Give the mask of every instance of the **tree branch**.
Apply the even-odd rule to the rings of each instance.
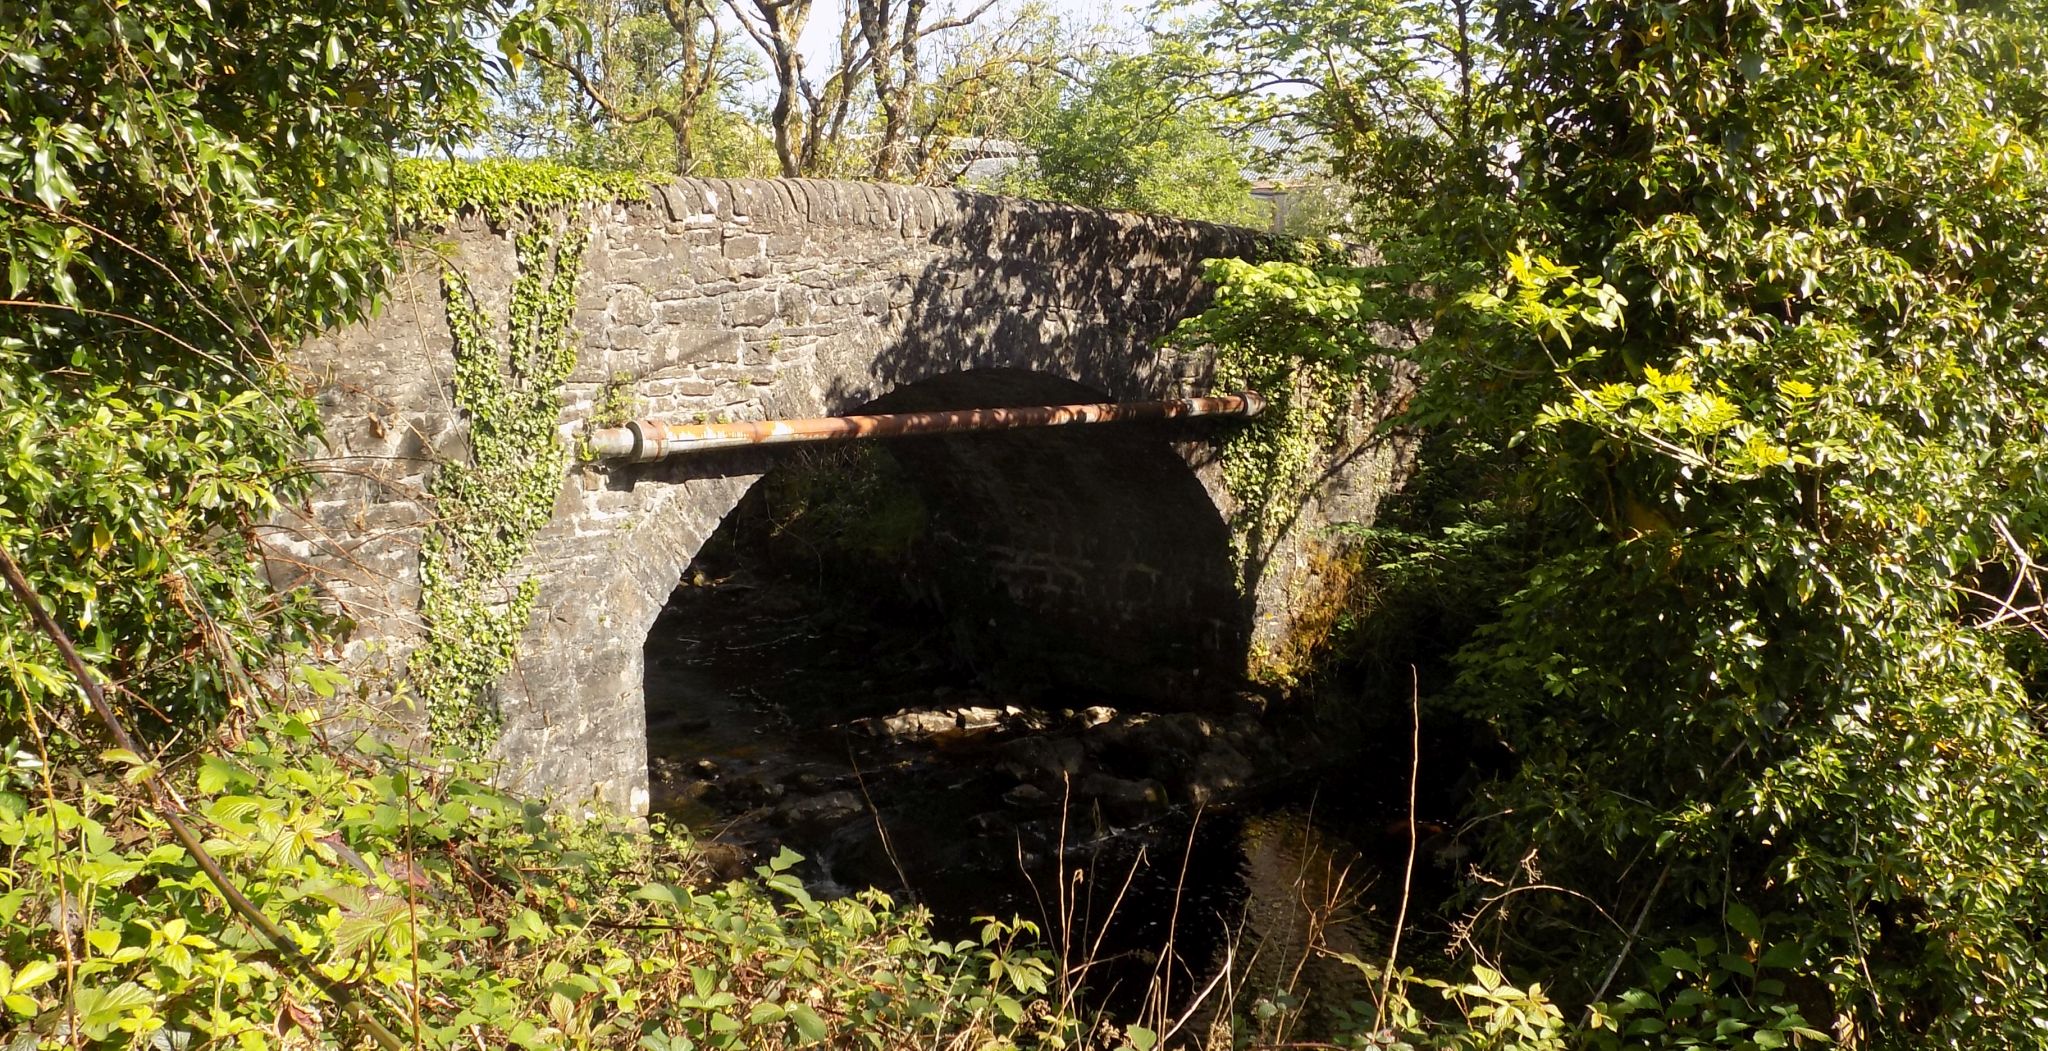
[[[152,766],[140,767],[143,782],[155,810],[233,912],[256,929],[281,958],[329,995],[384,1051],[405,1051],[407,1044],[383,1025],[350,986],[330,979],[319,971],[314,961],[299,948],[298,943],[243,894],[181,816],[176,797]],[[113,708],[66,632],[55,622],[9,552],[0,547],[0,575],[38,629],[52,641],[88,701],[90,709],[116,746],[139,757],[142,749]]]

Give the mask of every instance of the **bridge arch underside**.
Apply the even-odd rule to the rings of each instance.
[[[981,676],[1014,692],[1083,694],[1103,689],[1165,707],[1199,706],[1243,668],[1251,615],[1235,589],[1228,526],[1193,470],[1161,428],[1111,425],[905,439],[787,451],[726,518],[685,576],[721,571],[794,573],[844,594],[865,592],[904,611],[942,619],[947,647]],[[1055,377],[1008,370],[980,370],[939,377],[898,390],[866,407],[877,413],[1100,400],[1101,393]]]
[[[600,566],[541,613],[543,646],[530,647],[509,687],[505,752],[539,762],[523,774],[541,785],[595,781],[644,806],[648,718],[692,717],[689,690],[648,669],[664,646],[648,640],[664,610],[705,580],[791,573],[794,558],[810,558],[801,575],[841,595],[866,591],[883,618],[902,615],[938,635],[931,644],[1007,697],[1075,709],[1108,697],[1162,709],[1202,708],[1239,686],[1256,611],[1237,591],[1229,525],[1204,479],[1214,445],[1200,432],[1232,423],[1218,420],[1162,424],[1117,424],[704,453],[613,470],[603,484],[633,508],[542,558]],[[953,373],[904,385],[858,409],[875,413],[1113,400],[1102,392],[1062,377],[1006,367]],[[887,698],[862,700],[851,688],[833,715],[840,720],[887,714]],[[793,515],[808,518],[820,538],[787,529]],[[548,736],[578,741],[571,747],[534,747]],[[692,626],[694,636],[719,630],[716,623]],[[802,659],[782,650],[769,659]]]

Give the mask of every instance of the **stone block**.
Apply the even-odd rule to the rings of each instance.
[[[655,321],[652,298],[641,288],[630,284],[612,288],[609,292],[605,316],[611,326],[643,326]]]
[[[805,325],[811,320],[812,309],[810,296],[801,287],[785,287],[777,295],[777,314],[785,322],[792,325]]]
[[[720,320],[722,311],[719,301],[714,298],[692,298],[657,302],[654,307],[654,319],[664,325],[684,324],[703,325],[715,324]]]
[[[774,382],[776,374],[772,368],[764,366],[721,365],[704,368],[701,373],[703,378],[723,385],[758,386],[767,386]]]
[[[718,255],[714,255],[707,249],[700,249],[692,252],[688,258],[688,271],[690,279],[701,284],[706,284],[731,279],[731,262]]]
[[[738,333],[723,329],[674,327],[664,331],[664,339],[670,348],[666,357],[670,363],[687,364],[736,363],[740,358],[741,338]]]
[[[729,305],[729,322],[735,326],[756,327],[767,324],[776,318],[778,307],[777,296],[765,293],[752,293],[735,298]]]
[[[638,351],[647,347],[649,343],[649,333],[643,328],[622,325],[610,328],[609,346],[615,350]]]

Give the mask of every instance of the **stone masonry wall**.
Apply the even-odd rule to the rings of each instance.
[[[1208,393],[1209,360],[1156,347],[1157,338],[1205,302],[1198,271],[1203,258],[1256,253],[1259,237],[1249,231],[935,189],[802,180],[687,180],[660,189],[649,202],[595,206],[580,215],[592,229],[575,321],[580,361],[564,392],[564,433],[571,441],[613,380],[629,384],[634,416],[750,419],[843,413],[918,380],[976,369],[1023,369],[1075,382],[1118,401]],[[468,215],[422,250],[378,319],[310,342],[294,359],[318,388],[328,434],[306,461],[325,481],[313,501],[274,527],[277,583],[311,581],[356,624],[341,659],[357,668],[366,693],[384,696],[416,634],[420,534],[433,512],[425,493],[434,464],[467,455],[465,424],[451,404],[452,348],[438,282],[443,265],[459,268],[490,315],[502,321],[516,265],[509,234]],[[572,467],[531,565],[542,586],[518,665],[501,687],[505,781],[570,800],[594,795],[637,809],[646,802],[641,653],[647,630],[699,546],[767,465],[760,449],[645,465]],[[1394,466],[1387,452],[1346,455],[1296,529],[1304,538],[1327,519],[1367,519]],[[1292,568],[1308,566],[1299,544],[1268,544],[1256,597],[1255,637],[1283,632]],[[1179,450],[1226,515],[1211,442],[1184,441]]]

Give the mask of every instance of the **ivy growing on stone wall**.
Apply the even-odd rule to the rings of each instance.
[[[426,710],[430,735],[436,744],[478,755],[494,744],[501,724],[490,692],[511,667],[538,594],[539,580],[518,574],[537,536],[550,519],[570,455],[558,436],[561,386],[577,362],[571,329],[587,231],[560,213],[575,203],[645,194],[645,181],[546,165],[499,163],[418,166],[406,172],[395,206],[403,222],[443,224],[465,209],[475,209],[493,224],[514,226],[517,268],[502,338],[463,275],[452,267],[443,273],[442,290],[455,351],[454,401],[469,426],[469,461],[442,464],[429,488],[437,504],[437,523],[422,540],[420,610],[426,638],[411,660],[411,682]]]
[[[1210,310],[1181,324],[1172,338],[1183,345],[1213,349],[1217,390],[1255,390],[1267,400],[1266,410],[1230,436],[1223,450],[1222,469],[1226,486],[1237,508],[1232,527],[1242,556],[1254,552],[1277,537],[1314,486],[1320,464],[1346,433],[1362,383],[1372,382],[1388,350],[1362,320],[1368,315],[1364,285],[1349,272],[1283,260],[1262,262],[1222,259],[1208,261],[1205,277],[1218,291]]]
[[[1208,261],[1204,278],[1217,290],[1210,309],[1182,323],[1171,338],[1183,346],[1207,348],[1213,354],[1216,390],[1254,390],[1266,399],[1266,409],[1225,439],[1220,462],[1223,481],[1235,507],[1230,524],[1241,589],[1252,588],[1255,566],[1273,553],[1314,491],[1322,472],[1348,439],[1372,423],[1361,419],[1361,397],[1387,382],[1391,350],[1384,330],[1369,321],[1382,315],[1363,268],[1315,264],[1344,250],[1327,243],[1296,241],[1273,245],[1280,258],[1262,260],[1218,259]],[[1317,544],[1310,552],[1316,593],[1289,596],[1293,625],[1288,637],[1256,649],[1250,667],[1256,678],[1292,682],[1309,654],[1325,640],[1341,611],[1332,601],[1355,569],[1355,553]]]
[[[441,283],[455,349],[454,397],[469,425],[470,463],[444,463],[430,487],[439,511],[437,525],[423,540],[420,608],[428,637],[414,658],[414,683],[426,706],[434,741],[480,752],[495,740],[498,723],[487,694],[511,663],[539,590],[536,578],[518,580],[505,600],[502,584],[516,571],[550,516],[569,457],[555,432],[560,404],[558,389],[575,365],[575,351],[568,337],[584,243],[581,236],[530,230],[517,235],[518,276],[513,287],[502,346],[463,275],[450,268]]]
[[[415,161],[397,166],[393,210],[400,226],[414,229],[446,225],[463,211],[473,211],[499,227],[525,222],[547,211],[605,201],[640,200],[647,197],[652,177],[630,172],[596,172],[548,162],[498,159],[469,163]]]

